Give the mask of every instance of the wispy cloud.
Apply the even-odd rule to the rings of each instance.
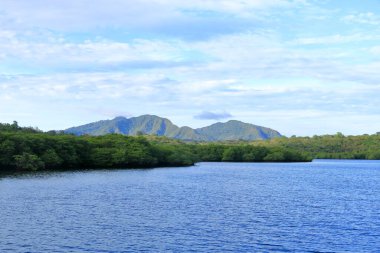
[[[233,117],[230,113],[226,112],[217,112],[203,111],[203,112],[199,114],[194,116],[195,119],[206,120],[218,120],[227,119]]]
[[[347,15],[342,18],[343,21],[350,23],[356,23],[370,25],[379,25],[380,23],[380,16],[377,15],[372,12],[367,12],[365,13],[358,13]]]
[[[343,35],[339,34],[327,36],[299,38],[295,40],[295,43],[301,45],[309,45],[322,44],[326,45],[343,44],[356,42],[375,41],[379,40],[380,39],[380,35],[374,34],[367,34],[353,33],[355,34]]]
[[[98,0],[95,5],[91,0],[69,1],[59,1],[53,0],[46,5],[46,1],[40,0],[29,1],[25,0],[14,1],[10,0],[3,0],[1,6],[0,21],[10,27],[17,30],[38,28],[63,32],[96,32],[112,29],[125,35],[129,33],[140,34],[152,34],[189,39],[200,39],[218,35],[240,32],[256,24],[257,18],[267,10],[273,8],[293,8],[298,7],[306,1],[299,0],[264,0],[236,1],[198,0],[189,2],[180,0],[156,0],[150,1],[144,0],[140,1],[122,0]]]

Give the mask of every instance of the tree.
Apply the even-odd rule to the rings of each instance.
[[[49,149],[45,151],[41,157],[42,161],[44,162],[46,167],[49,168],[61,167],[61,166],[63,162],[62,158],[60,158],[57,154],[54,149]]]
[[[367,156],[366,158],[372,160],[380,160],[380,151],[376,150],[377,151],[370,152]]]
[[[15,155],[14,157],[16,168],[22,170],[35,171],[46,168],[45,167],[45,165],[43,161],[37,156],[33,154],[25,153],[21,154],[23,155]]]
[[[211,144],[203,145],[199,145],[199,144],[193,146],[194,152],[196,152],[200,157],[202,161],[221,161],[223,156],[224,150],[225,148],[221,145]]]
[[[281,151],[275,151],[271,153],[264,157],[264,161],[272,162],[285,161],[286,161],[286,159],[284,153]]]
[[[103,167],[105,168],[114,166],[114,161],[113,156],[115,152],[115,149],[111,148],[96,148],[92,150],[92,152],[91,156],[92,166],[97,167]]]
[[[12,125],[11,123],[11,128],[14,130],[18,130],[19,129],[18,122],[17,121],[13,121]]]
[[[234,146],[226,149],[223,154],[222,160],[225,161],[233,161],[237,162],[242,161],[242,157],[243,153],[240,147],[238,146]]]
[[[247,146],[244,148],[243,161],[250,162],[258,162],[263,160],[266,155],[267,155],[268,151],[265,147],[257,147],[251,146]]]
[[[16,146],[14,142],[14,141],[7,139],[5,140],[1,140],[0,145],[0,166],[7,167],[11,167],[13,162],[12,158],[16,153]]]

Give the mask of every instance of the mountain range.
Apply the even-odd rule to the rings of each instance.
[[[122,117],[117,117],[111,120],[104,120],[66,129],[64,132],[79,135],[95,135],[93,136],[104,135],[114,133],[126,135],[132,135],[145,134],[161,136],[187,141],[216,141],[239,140],[259,140],[270,139],[283,136],[280,133],[272,129],[235,120],[231,120],[225,123],[216,123],[206,127],[194,129],[187,127],[179,127],[172,123],[170,120],[153,115],[144,115],[130,118]]]

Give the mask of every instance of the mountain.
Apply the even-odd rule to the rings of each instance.
[[[141,133],[153,135],[164,136],[171,138],[189,141],[215,141],[238,140],[260,140],[281,137],[280,133],[272,129],[242,122],[234,120],[229,121],[225,123],[216,123],[206,127],[195,129],[188,127],[179,127],[173,124],[170,120],[152,115],[144,115],[142,116],[129,118],[121,117],[117,117],[111,120],[104,120],[76,127],[73,127],[65,130],[65,132],[77,135],[103,135],[113,133],[128,135],[137,135]]]
[[[217,141],[232,140],[249,140],[266,139],[270,139],[278,137],[282,137],[280,133],[272,129],[251,124],[245,123],[235,120],[231,120],[225,123],[216,123],[210,126],[197,129],[196,128],[196,132],[204,136],[210,136],[213,140]]]

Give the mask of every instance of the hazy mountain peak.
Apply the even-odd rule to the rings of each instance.
[[[118,116],[116,117],[112,120],[118,121],[123,120],[127,120],[127,118],[123,116]]]

